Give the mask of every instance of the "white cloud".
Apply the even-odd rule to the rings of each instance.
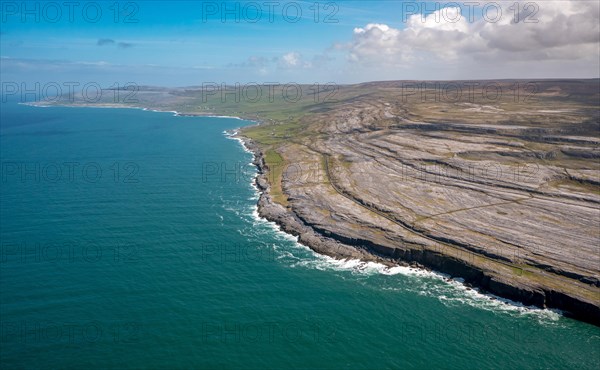
[[[282,59],[282,62],[285,66],[294,67],[298,66],[300,64],[300,60],[301,56],[297,53],[293,52],[291,52],[282,56],[281,61]]]
[[[312,67],[312,63],[305,61],[300,53],[296,52],[288,52],[279,58],[278,66],[283,69],[304,68],[308,68]]]
[[[299,71],[309,69],[321,64],[326,64],[331,58],[325,55],[315,55],[312,61],[308,61],[304,59],[303,55],[295,51],[291,51],[279,56],[269,58],[260,56],[250,56],[244,63],[238,64],[229,64],[229,67],[237,67],[248,68],[257,72],[259,75],[264,76],[270,74],[276,68],[280,70],[292,71],[297,70]]]
[[[457,7],[443,8],[426,16],[419,14],[410,15],[403,29],[391,27],[385,24],[373,23],[354,29],[352,41],[336,47],[347,51],[349,60],[362,65],[395,66],[411,67],[425,62],[429,64],[458,63],[462,61],[496,64],[509,63],[513,61],[534,61],[541,64],[545,61],[576,60],[588,60],[595,65],[599,64],[598,48],[600,44],[599,9],[599,1],[551,1],[537,2],[539,9],[525,7],[526,1],[519,0],[519,20],[515,19],[514,10],[510,8],[515,2],[502,3],[502,16],[497,19],[494,9],[489,11],[487,19],[482,16],[482,9],[475,9],[475,18],[470,21],[469,16]]]

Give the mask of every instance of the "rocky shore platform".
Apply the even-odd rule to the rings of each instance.
[[[389,92],[382,93],[383,85],[375,92],[343,101],[301,118],[297,124],[284,130],[277,124],[263,124],[240,131],[246,145],[254,154],[259,173],[256,183],[261,192],[258,204],[260,215],[278,224],[285,231],[298,237],[300,242],[319,253],[342,259],[372,260],[389,265],[410,265],[449,274],[482,291],[531,306],[559,309],[568,316],[600,326],[600,143],[597,107],[558,96],[573,93],[570,86],[546,87],[556,100],[552,106],[547,96],[531,104],[429,103],[417,102],[412,104],[390,98]]]

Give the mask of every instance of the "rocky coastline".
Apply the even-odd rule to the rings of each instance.
[[[378,245],[368,240],[358,240],[328,230],[324,231],[306,222],[291,209],[285,207],[272,200],[268,178],[269,167],[265,160],[265,155],[258,144],[238,133],[236,137],[240,139],[247,150],[253,153],[253,164],[259,169],[254,181],[260,193],[257,203],[259,216],[275,223],[285,232],[298,237],[299,242],[318,253],[339,259],[359,259],[363,261],[373,261],[390,266],[407,266],[440,272],[449,275],[453,278],[462,278],[466,286],[474,288],[485,294],[490,294],[529,306],[561,310],[565,316],[600,326],[600,307],[590,302],[550,289],[542,289],[499,277],[464,261],[445,254],[440,251],[405,249],[405,253],[399,256],[396,250],[383,245]]]
[[[405,96],[404,81],[389,81],[341,86],[334,100],[315,104],[313,98],[293,105],[283,100],[261,105],[244,103],[227,104],[215,97],[204,97],[198,89],[143,88],[139,93],[139,101],[135,106],[110,102],[30,103],[37,106],[135,108],[186,116],[233,117],[257,123],[240,129],[235,135],[252,153],[259,173],[255,181],[260,192],[258,208],[259,215],[278,224],[283,231],[298,237],[300,242],[318,253],[341,259],[356,259],[379,262],[388,266],[404,265],[433,270],[464,280],[465,286],[527,305],[562,310],[565,315],[600,326],[600,171],[598,90],[600,79],[590,80],[534,80],[539,90],[534,99],[516,100],[506,94],[491,102],[481,89],[456,101],[424,101],[419,94]],[[509,92],[516,81],[496,81],[498,85]],[[294,179],[294,171],[288,173],[283,168],[299,170],[308,176]]]

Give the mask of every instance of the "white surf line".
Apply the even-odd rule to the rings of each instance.
[[[218,118],[233,119],[257,123],[259,122],[249,119],[247,119],[236,116],[218,115],[211,114],[185,113],[173,110],[162,110],[154,108],[133,106],[113,105],[71,105],[67,104],[63,105],[45,104],[37,102],[18,102],[19,105],[23,105],[41,108],[61,107],[66,108],[86,108],[109,109],[135,109],[152,112],[163,113],[171,113],[175,116],[180,117],[195,117]]]

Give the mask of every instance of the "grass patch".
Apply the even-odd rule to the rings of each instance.
[[[265,152],[264,160],[268,168],[267,178],[271,186],[270,194],[275,202],[285,207],[289,206],[288,198],[284,193],[282,187],[282,182],[283,172],[286,167],[286,162],[280,154],[273,149],[270,149]]]
[[[247,136],[259,144],[266,145],[272,145],[276,146],[307,135],[303,131],[302,126],[298,123],[292,122],[293,123],[270,124],[263,124],[242,129],[243,135]]]

